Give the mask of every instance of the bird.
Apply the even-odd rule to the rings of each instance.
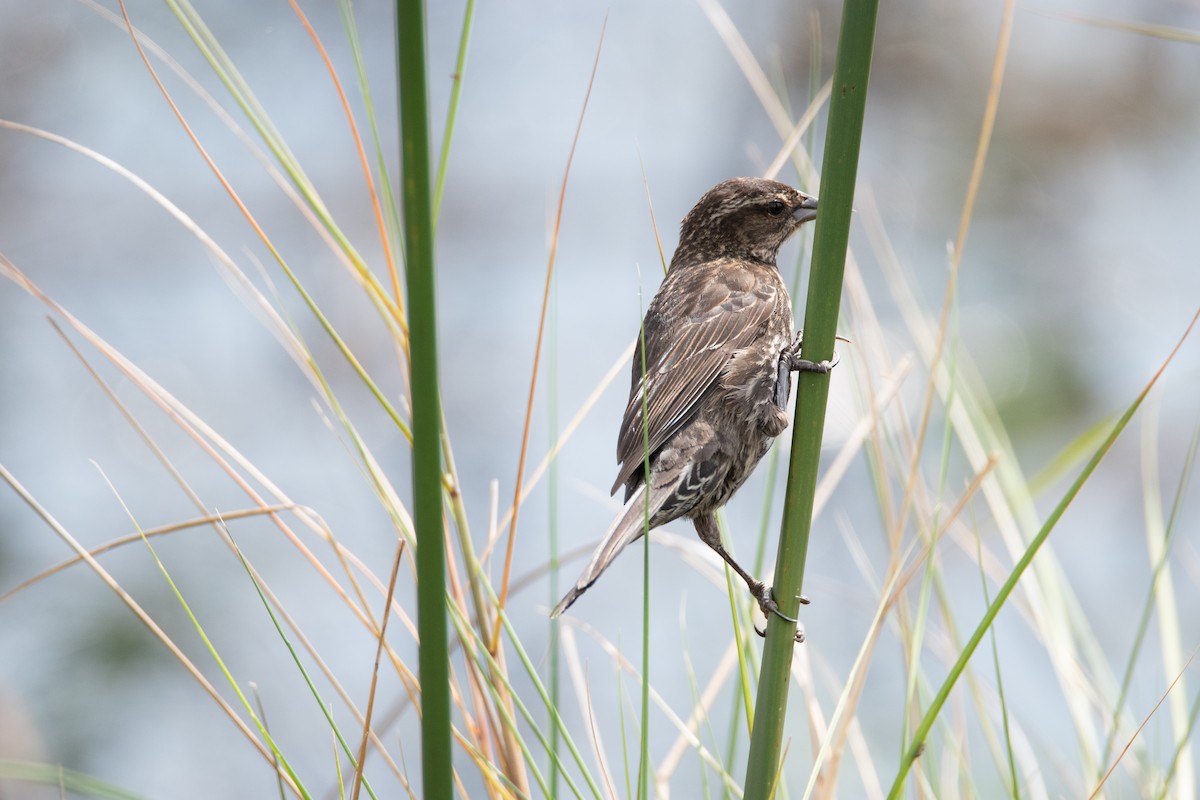
[[[727,503],[789,423],[787,409],[792,371],[829,372],[833,364],[800,359],[801,337],[795,332],[789,295],[776,263],[779,248],[801,225],[817,217],[817,199],[778,181],[744,177],[725,180],[706,192],[681,222],[679,241],[665,277],[647,309],[635,346],[630,391],[617,439],[618,472],[611,494],[624,485],[624,505],[576,582],[550,614],[557,618],[593,584],[624,548],[649,530],[680,518],[690,518],[700,538],[742,578],[764,614],[775,614],[795,624],[780,609],[769,587],[742,568],[723,546],[715,512]]]

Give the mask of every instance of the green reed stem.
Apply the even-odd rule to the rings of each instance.
[[[845,0],[838,45],[823,162],[819,211],[813,243],[813,262],[806,304],[803,356],[817,362],[831,358],[838,317],[875,28],[878,0]],[[830,376],[817,373],[800,373],[797,382],[796,416],[774,585],[775,596],[783,615],[797,616],[808,545]],[[745,782],[745,800],[764,800],[772,795],[779,767],[796,626],[773,614],[768,620]]]
[[[413,515],[417,541],[419,661],[421,696],[423,797],[451,799],[453,792],[450,685],[446,608],[446,590],[440,434],[441,427],[436,336],[435,283],[428,109],[426,81],[424,10],[422,0],[397,0],[398,83],[402,147],[402,195],[411,355],[413,459]]]

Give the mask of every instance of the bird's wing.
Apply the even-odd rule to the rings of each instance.
[[[675,285],[662,287],[648,311],[645,325],[645,400],[643,406],[641,344],[635,349],[631,392],[618,437],[617,455],[620,466],[613,493],[643,466],[645,452],[654,453],[693,416],[705,392],[713,385],[732,355],[749,346],[764,334],[770,319],[787,300],[775,281],[763,280],[760,272],[730,260],[687,270],[674,281]]]

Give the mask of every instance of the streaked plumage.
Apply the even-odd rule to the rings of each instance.
[[[741,575],[765,611],[778,612],[768,588],[739,567],[722,547],[714,513],[730,499],[788,423],[786,408],[792,369],[828,370],[828,365],[813,365],[798,358],[789,296],[775,263],[779,247],[802,223],[816,217],[816,201],[783,184],[762,179],[738,178],[722,182],[705,194],[682,222],[680,241],[664,281],[649,306],[634,356],[630,396],[618,436],[617,456],[620,466],[612,492],[625,485],[625,505],[574,587],[551,613],[557,617],[598,578],[620,551],[643,534],[646,510],[645,457],[649,452],[649,509],[651,529],[683,516],[692,519],[701,538]],[[643,342],[646,379],[643,383]]]

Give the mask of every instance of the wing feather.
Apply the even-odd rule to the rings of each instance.
[[[737,352],[754,344],[766,332],[769,322],[782,305],[791,305],[780,280],[763,280],[762,272],[732,260],[706,263],[703,268],[671,272],[656,295],[644,322],[646,381],[642,381],[641,345],[635,349],[631,390],[618,438],[617,455],[620,467],[612,492],[628,481],[643,466],[647,440],[651,455],[694,416],[705,395],[715,386],[723,369]],[[626,490],[629,495],[641,481],[634,481]],[[648,387],[643,408],[643,383]]]

